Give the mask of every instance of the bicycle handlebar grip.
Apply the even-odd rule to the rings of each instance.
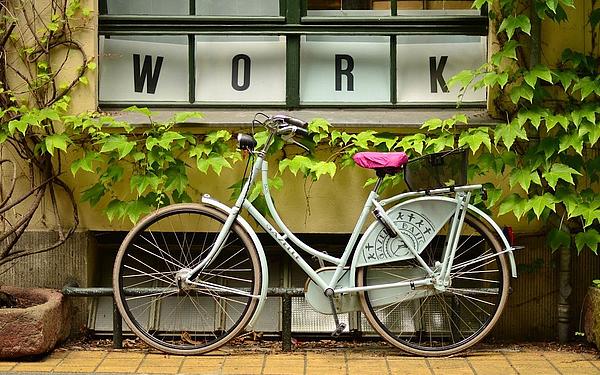
[[[272,117],[273,120],[283,122],[289,125],[296,126],[296,127],[306,129],[308,125],[308,122],[285,115],[281,114],[279,114]]]
[[[304,130],[306,130],[307,126],[308,126],[308,122],[298,119],[292,117],[288,117],[286,121],[288,124],[293,125]]]

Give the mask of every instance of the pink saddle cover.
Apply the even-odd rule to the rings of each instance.
[[[357,165],[363,168],[370,169],[398,169],[408,163],[408,156],[403,152],[359,152],[354,155],[353,158]]]

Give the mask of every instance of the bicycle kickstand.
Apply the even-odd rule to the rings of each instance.
[[[346,327],[346,323],[340,322],[337,313],[333,296],[329,296],[329,299],[334,320],[336,327],[336,329],[332,332],[331,336],[334,337],[338,337],[343,332]]]

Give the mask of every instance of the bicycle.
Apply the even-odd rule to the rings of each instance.
[[[265,301],[268,283],[268,264],[263,247],[255,231],[240,214],[243,208],[309,276],[304,297],[316,311],[333,316],[336,325],[335,336],[345,328],[338,318],[341,313],[361,311],[374,330],[392,345],[413,354],[431,356],[449,355],[464,350],[481,340],[495,325],[505,305],[509,289],[509,273],[516,278],[513,247],[491,217],[470,203],[473,192],[483,189],[482,185],[466,185],[466,150],[458,150],[428,155],[409,161],[405,153],[358,153],[353,157],[359,166],[376,170],[378,180],[367,199],[342,255],[336,257],[312,248],[294,235],[277,214],[269,189],[266,153],[277,135],[304,148],[294,137],[308,134],[306,122],[283,115],[276,115],[261,122],[268,131],[268,140],[256,151],[257,141],[250,135],[238,135],[239,148],[250,153],[246,167],[253,165],[234,206],[229,207],[204,194],[200,203],[171,205],[157,210],[140,221],[128,234],[119,249],[113,269],[114,298],[123,318],[134,333],[153,348],[173,354],[198,354],[217,349],[254,323]],[[385,176],[403,172],[409,191],[381,200],[378,193]],[[263,193],[274,226],[245,198],[261,175]],[[300,250],[334,266],[313,269],[292,243]],[[360,236],[371,212],[376,218]]]

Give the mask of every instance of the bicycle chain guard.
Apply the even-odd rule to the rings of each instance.
[[[419,254],[428,245],[455,212],[456,208],[456,202],[443,200],[436,197],[424,197],[403,202],[391,208],[387,213],[398,231],[402,233]],[[357,254],[355,267],[359,267],[415,258],[400,236],[390,237],[384,227],[379,221],[375,221],[366,231],[357,247],[359,254]]]

